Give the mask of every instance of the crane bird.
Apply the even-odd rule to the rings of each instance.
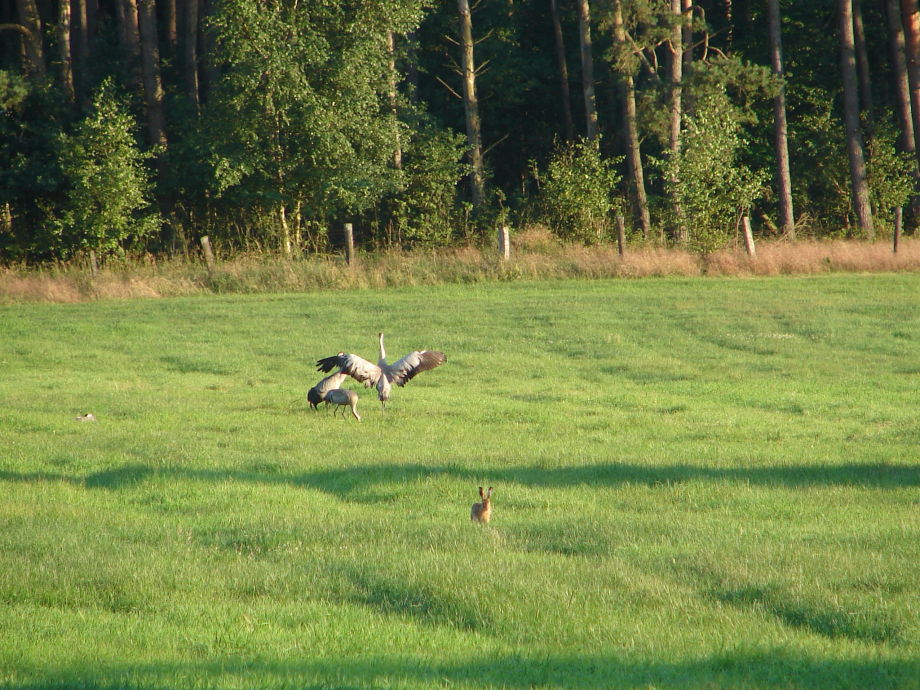
[[[308,391],[307,395],[307,399],[311,408],[315,410],[318,409],[318,403],[325,402],[325,397],[326,393],[332,390],[340,388],[342,382],[347,378],[348,374],[341,370],[324,378]]]
[[[361,418],[356,409],[358,398],[357,393],[351,390],[339,389],[333,389],[325,393],[323,399],[328,404],[339,406],[334,409],[333,416],[338,409],[342,409],[344,419],[345,413],[344,408],[349,406],[354,417],[360,422]]]
[[[317,370],[324,372],[329,372],[336,368],[368,387],[375,387],[383,409],[390,396],[392,384],[403,386],[420,372],[432,369],[446,362],[447,358],[443,352],[426,350],[412,352],[391,364],[387,364],[384,343],[384,335],[381,331],[379,335],[380,354],[377,366],[357,355],[340,352],[336,355],[317,360]]]

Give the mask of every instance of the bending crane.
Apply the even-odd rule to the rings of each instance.
[[[425,350],[412,352],[391,364],[387,364],[384,344],[384,333],[379,333],[380,355],[377,366],[357,355],[341,352],[336,355],[317,360],[317,369],[325,373],[338,368],[340,373],[345,373],[368,387],[375,387],[383,408],[389,399],[392,385],[403,386],[419,373],[439,366],[448,360],[443,352]]]
[[[325,397],[326,393],[332,390],[340,388],[341,384],[348,376],[345,372],[339,371],[324,378],[308,391],[307,395],[307,399],[311,408],[315,410],[320,402],[326,402]]]

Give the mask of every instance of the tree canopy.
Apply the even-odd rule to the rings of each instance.
[[[590,4],[590,45],[578,17],[587,16],[588,0],[484,0],[471,6],[485,194],[471,197],[458,5],[423,0],[0,0],[0,261],[66,258],[77,252],[177,252],[205,233],[228,248],[257,248],[288,253],[324,251],[337,241],[340,224],[353,222],[358,241],[370,246],[431,246],[471,240],[496,223],[541,223],[568,240],[594,242],[608,240],[612,213],[623,214],[634,240],[683,242],[706,252],[732,236],[743,213],[764,236],[793,231],[780,221],[775,98],[782,89],[796,233],[862,236],[870,211],[878,233],[890,230],[894,209],[906,206],[911,225],[917,223],[917,170],[909,93],[920,89],[908,67],[920,64],[920,15],[911,1],[806,3],[783,0],[596,0]],[[852,151],[857,142],[863,148],[869,208],[854,208]],[[770,65],[778,54],[767,29],[771,3],[778,14],[782,40],[782,77]],[[581,95],[583,74],[591,74],[598,135],[588,143],[590,114]],[[851,17],[853,73],[849,71],[840,17]]]

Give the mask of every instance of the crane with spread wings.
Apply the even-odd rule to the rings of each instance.
[[[325,373],[337,368],[339,373],[347,374],[367,387],[375,387],[383,409],[390,398],[392,385],[403,386],[418,374],[437,367],[446,362],[447,358],[443,352],[429,350],[413,351],[393,363],[387,363],[384,345],[384,335],[381,331],[379,335],[380,356],[376,365],[358,355],[340,352],[336,355],[317,360],[317,369]]]

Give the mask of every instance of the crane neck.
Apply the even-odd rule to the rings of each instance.
[[[379,349],[380,353],[379,358],[380,363],[384,363],[386,359],[386,354],[384,344],[384,334],[380,332],[379,337]]]

